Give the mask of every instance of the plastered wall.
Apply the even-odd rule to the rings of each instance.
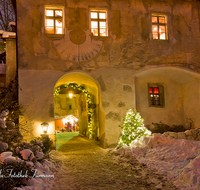
[[[99,86],[99,125],[101,125],[99,133],[105,147],[117,143],[121,129],[117,126],[123,122],[123,117],[127,109],[136,107],[136,102],[139,110],[147,123],[160,121],[168,123],[185,124],[185,118],[184,114],[189,115],[191,107],[189,103],[188,93],[182,93],[188,88],[197,88],[190,85],[183,87],[183,84],[179,81],[164,77],[157,78],[142,78],[136,82],[136,90],[135,87],[135,76],[138,71],[154,67],[176,67],[189,70],[198,73],[200,72],[200,57],[199,50],[200,44],[199,21],[200,15],[199,11],[200,5],[200,1],[189,1],[165,0],[161,2],[154,0],[147,1],[137,0],[132,1],[128,0],[99,1],[95,0],[80,1],[78,0],[57,0],[56,2],[51,0],[37,0],[33,1],[19,0],[17,3],[17,11],[18,59],[19,87],[19,100],[26,108],[24,115],[25,120],[32,123],[34,134],[37,135],[38,125],[39,121],[44,120],[52,125],[50,133],[54,135],[53,126],[53,108],[54,102],[53,95],[54,87],[59,78],[71,72],[78,72],[83,73],[93,78]],[[57,6],[62,6],[64,11],[64,34],[58,37],[52,36],[45,34],[44,21],[44,9],[46,5]],[[89,12],[90,8],[95,8],[106,9],[108,13],[108,37],[102,38],[91,38],[89,18]],[[149,111],[145,97],[147,88],[145,82],[158,80],[164,83],[166,101],[166,107],[163,109],[154,109]],[[161,13],[167,15],[167,20],[168,40],[153,40],[151,30],[151,13]],[[75,61],[68,59],[68,55],[74,55],[77,48],[82,48],[87,54],[92,52],[97,43],[98,52],[95,56],[88,60],[80,61]],[[78,46],[74,44],[70,36],[71,31],[77,32],[77,30],[85,35],[87,40]]]
[[[198,78],[194,78],[193,80],[184,85],[183,90],[183,95],[184,101],[183,101],[185,117],[185,125],[189,125],[190,123],[189,121],[192,121],[191,125],[193,129],[194,128],[200,128],[199,108],[200,104],[199,98],[200,96],[200,82]],[[189,120],[188,122],[187,117]]]
[[[147,125],[151,125],[153,121],[153,123],[163,123],[169,125],[183,125],[184,123],[184,111],[183,102],[182,85],[168,78],[162,77],[145,77],[143,78],[137,78],[136,81],[136,106],[137,110],[141,113],[142,118],[144,118],[144,123]],[[149,94],[148,89],[148,83],[158,83],[159,80],[159,84],[162,84],[164,88],[164,107],[150,107],[149,105],[148,98]]]

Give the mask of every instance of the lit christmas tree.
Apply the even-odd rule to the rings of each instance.
[[[134,110],[130,109],[128,110],[127,111],[125,118],[124,116],[124,121],[122,125],[120,125],[118,126],[122,128],[122,131],[120,135],[118,143],[120,149],[123,145],[125,145],[129,146],[133,141],[143,136],[150,136],[151,134],[151,133],[145,126],[144,128],[143,120],[140,115],[137,111],[132,111]]]

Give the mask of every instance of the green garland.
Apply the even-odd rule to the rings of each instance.
[[[73,89],[77,89],[81,91],[85,94],[87,98],[86,102],[88,103],[88,124],[89,134],[89,138],[93,137],[92,136],[92,109],[90,107],[91,103],[91,99],[90,95],[86,89],[84,87],[77,84],[71,83],[67,84],[64,84],[57,87],[56,88],[54,93],[54,97],[55,96],[59,95],[59,92],[64,89],[66,89],[70,87],[75,88]]]

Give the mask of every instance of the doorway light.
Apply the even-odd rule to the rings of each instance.
[[[69,98],[71,99],[73,97],[73,93],[69,93]]]

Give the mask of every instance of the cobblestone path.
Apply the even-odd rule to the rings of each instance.
[[[51,154],[52,159],[57,162],[57,172],[54,173],[54,181],[49,185],[49,189],[54,190],[149,190],[159,189],[162,190],[170,190],[177,189],[172,184],[172,183],[164,180],[164,176],[161,176],[152,171],[148,170],[147,167],[140,164],[133,158],[126,158],[109,154],[109,149],[104,149],[97,145],[95,141],[86,139],[82,137],[78,136],[72,139],[65,144],[60,147],[58,151],[53,151]]]

